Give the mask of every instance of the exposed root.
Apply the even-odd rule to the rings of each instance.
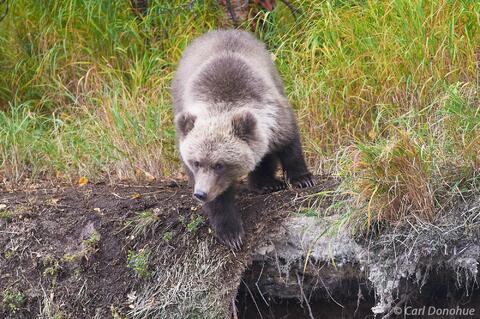
[[[301,295],[302,300],[304,301],[307,307],[309,315],[311,319],[315,319],[315,317],[313,315],[312,310],[309,303],[308,299],[307,299],[303,290],[303,286],[299,275],[297,271],[296,275],[298,284],[300,289]]]

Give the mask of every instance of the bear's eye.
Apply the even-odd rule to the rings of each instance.
[[[223,164],[219,163],[218,163],[214,165],[213,168],[215,171],[221,171],[223,168],[224,167]]]
[[[193,164],[194,167],[197,168],[201,165],[200,164],[198,161],[194,161]]]

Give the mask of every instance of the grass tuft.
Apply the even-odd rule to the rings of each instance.
[[[149,234],[154,234],[157,229],[160,225],[160,219],[158,215],[152,211],[148,210],[146,211],[138,212],[135,216],[127,221],[124,227],[129,230],[129,234],[135,238],[141,236],[145,237]]]
[[[479,158],[480,154],[480,107],[476,93],[471,87],[455,84],[446,89],[447,94],[425,109],[408,113],[389,122],[389,126],[374,140],[367,142],[357,142],[354,147],[344,154],[340,175],[344,178],[340,190],[354,196],[350,202],[351,212],[362,228],[369,230],[373,223],[385,222],[396,222],[415,217],[428,221],[434,220],[447,204],[460,195],[465,196],[479,192],[480,176]]]

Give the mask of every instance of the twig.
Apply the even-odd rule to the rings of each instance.
[[[111,194],[116,197],[120,199],[125,200],[132,199],[128,197],[123,197],[113,192]]]
[[[295,19],[297,18],[297,17],[296,13],[300,10],[294,6],[287,0],[281,0],[290,10]]]
[[[321,281],[327,293],[333,302],[339,306],[339,307],[344,308],[345,308],[342,304],[335,300],[328,289],[328,288],[325,284],[322,278],[320,276],[320,281]]]
[[[269,303],[268,303],[263,295],[263,294],[258,284],[263,273],[264,268],[265,264],[264,262],[262,265],[262,268],[255,284],[260,295],[267,306],[270,307]]]
[[[235,14],[231,1],[232,0],[226,0],[226,3],[227,9],[229,13],[235,27],[238,27],[238,21]]]
[[[8,0],[0,0],[0,5],[1,5],[5,4],[6,6],[5,10],[0,17],[0,22],[6,17],[9,11],[9,5]]]
[[[258,313],[259,314],[261,319],[263,319],[262,313],[261,312],[255,299],[253,294],[246,283],[245,283],[243,279],[241,279],[242,282],[247,289],[252,299],[252,301],[253,301]]]
[[[358,311],[360,307],[361,300],[364,300],[363,294],[362,294],[360,282],[359,282],[358,286],[357,301],[355,310],[353,316],[353,318],[355,318]]]
[[[21,232],[6,231],[0,231],[0,233],[6,234],[10,234],[15,235],[21,234]]]
[[[163,186],[153,185],[136,185],[132,184],[118,183],[114,183],[116,184],[112,184],[112,186],[117,186],[127,188],[156,188],[161,189],[165,188]]]
[[[232,299],[231,304],[232,310],[232,314],[233,318],[231,319],[238,319],[238,311],[236,305],[236,300],[235,295]]]
[[[304,300],[307,306],[310,318],[312,319],[316,319],[315,318],[313,315],[311,308],[307,299],[305,295],[303,290],[303,286],[301,282],[300,277],[297,271],[296,276],[297,276],[297,280],[300,290],[302,299]]]

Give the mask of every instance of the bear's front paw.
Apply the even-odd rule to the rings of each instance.
[[[287,184],[284,182],[273,178],[266,181],[267,180],[257,181],[250,181],[249,185],[249,189],[254,192],[262,194],[264,194],[278,191],[283,190],[287,188]]]
[[[311,173],[307,173],[296,178],[292,178],[290,181],[290,183],[293,187],[300,188],[313,187],[316,183],[314,177]]]
[[[261,192],[263,193],[267,193],[274,192],[286,189],[287,188],[287,184],[285,182],[274,179],[269,184],[265,185],[261,188]]]
[[[235,250],[240,250],[243,243],[244,231],[241,219],[240,218],[236,218],[230,215],[224,216],[226,215],[217,214],[210,222],[212,227],[219,242],[228,247]]]

